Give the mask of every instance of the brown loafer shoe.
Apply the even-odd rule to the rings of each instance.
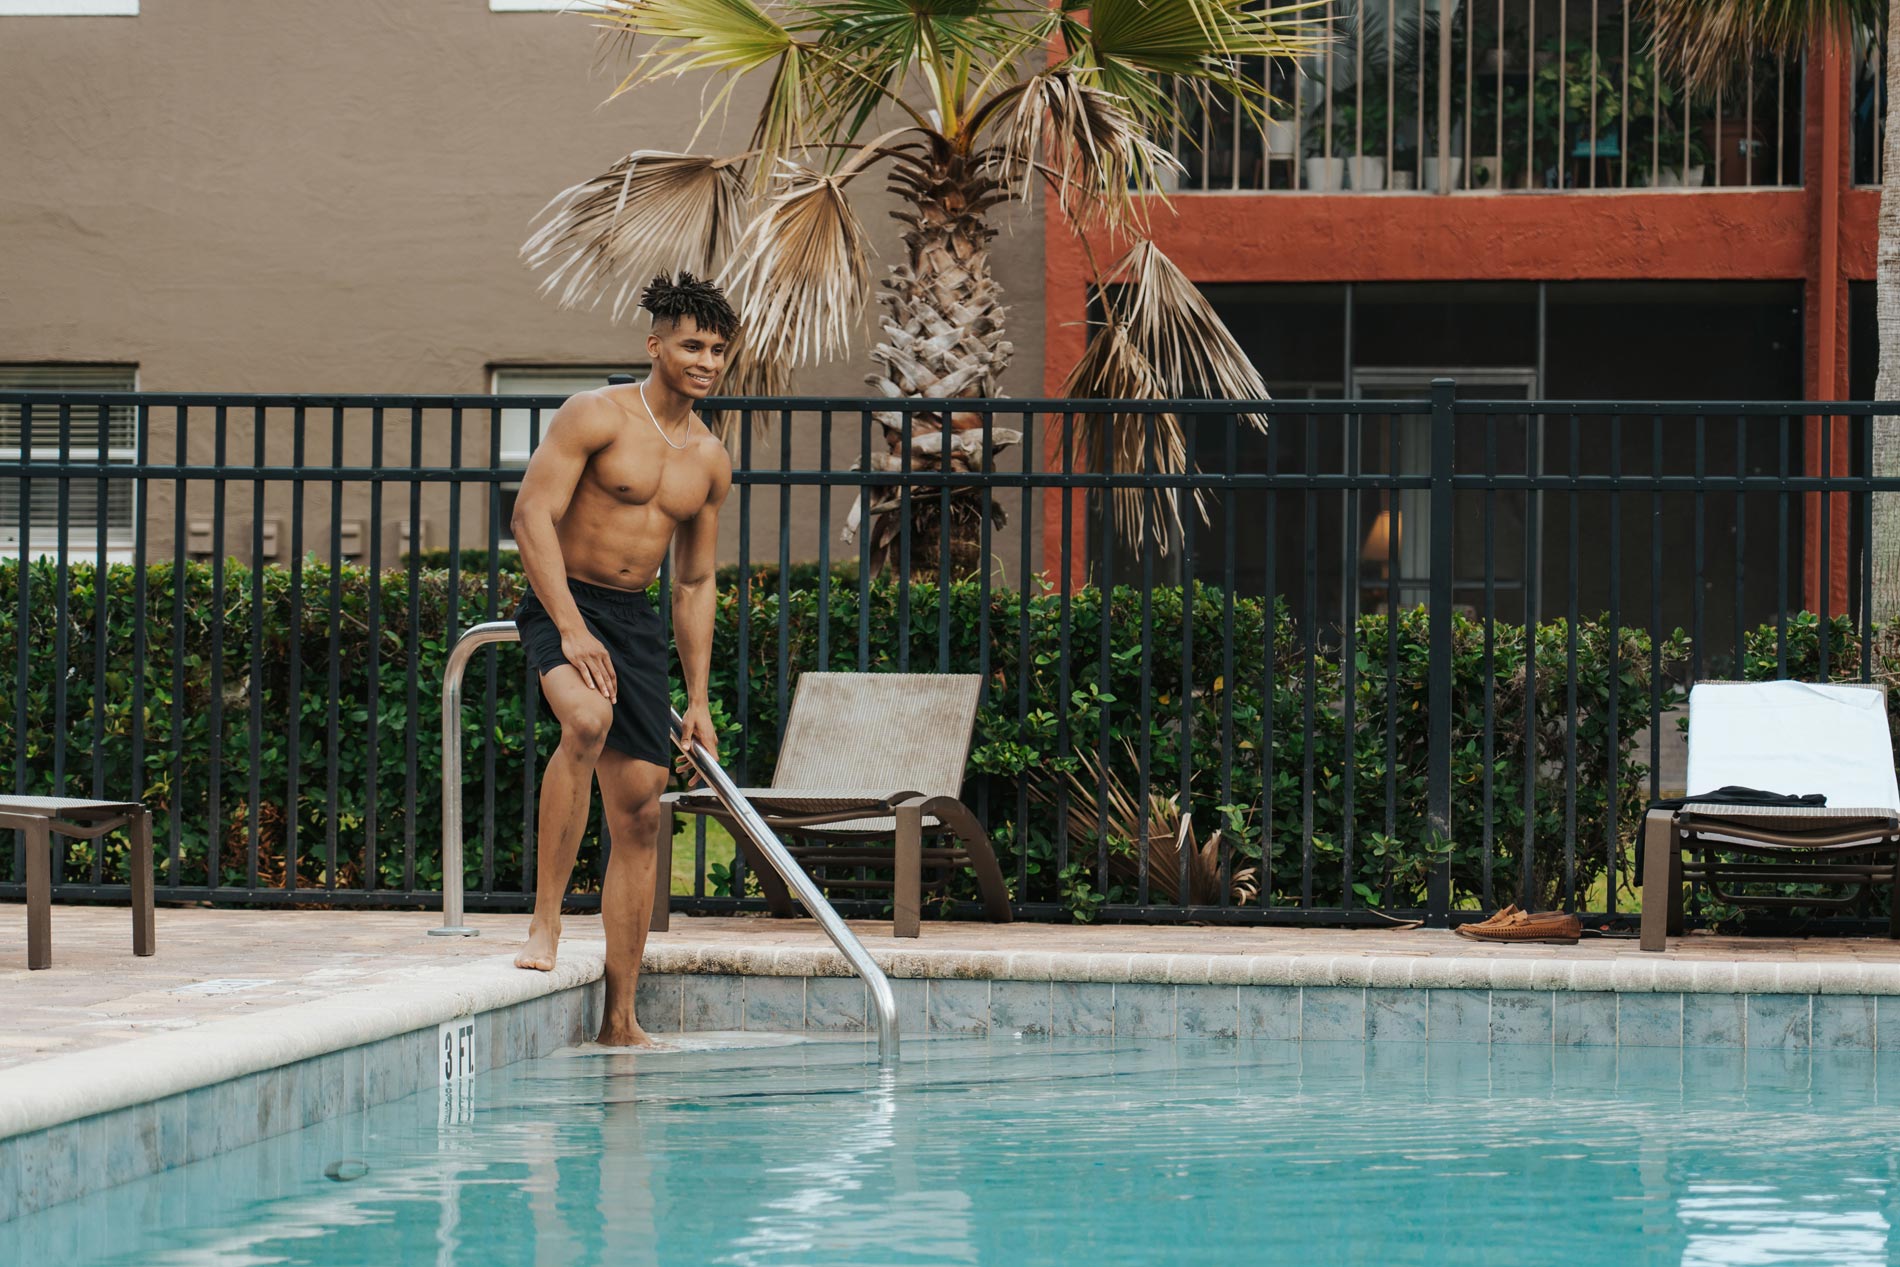
[[[1467,936],[1479,940],[1499,942],[1538,942],[1554,944],[1575,944],[1581,937],[1581,918],[1574,914],[1555,911],[1534,914],[1518,910],[1510,919],[1488,926],[1471,926]]]
[[[1482,920],[1459,925],[1453,931],[1461,935],[1468,936],[1473,935],[1473,930],[1502,926],[1521,913],[1520,909],[1514,904],[1509,904]]]

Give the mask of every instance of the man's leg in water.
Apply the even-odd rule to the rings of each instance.
[[[612,1046],[643,1044],[649,1040],[635,1018],[635,993],[654,900],[660,796],[669,780],[667,768],[609,749],[601,752],[597,771],[612,846],[602,890],[602,911],[606,942],[604,1011],[597,1042]]]
[[[586,823],[596,766],[612,722],[612,706],[599,692],[587,686],[572,665],[561,665],[541,676],[543,692],[561,725],[561,741],[547,764],[540,788],[536,900],[527,942],[515,961],[518,967],[550,971],[554,968],[561,925],[561,908]]]

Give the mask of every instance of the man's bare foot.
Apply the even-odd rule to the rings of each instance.
[[[552,971],[555,967],[558,941],[560,933],[559,926],[548,927],[531,922],[527,943],[515,959],[515,967],[543,971]]]
[[[610,1047],[649,1046],[653,1044],[651,1037],[635,1022],[630,1022],[624,1025],[617,1025],[611,1022],[604,1022],[595,1041],[600,1045]]]

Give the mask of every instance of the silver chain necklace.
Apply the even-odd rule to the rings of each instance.
[[[645,394],[644,388],[646,380],[642,380],[639,385],[639,390],[644,408],[663,440],[671,447],[676,450],[681,450],[687,447],[685,441],[676,443],[672,440],[658,420],[651,407]],[[686,428],[690,431],[690,409]]]

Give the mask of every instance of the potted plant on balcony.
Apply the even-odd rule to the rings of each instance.
[[[1326,126],[1326,117],[1323,111],[1308,119],[1306,142],[1307,153],[1303,160],[1304,187],[1311,192],[1339,192],[1345,188],[1346,157],[1337,150],[1337,137],[1329,151],[1328,140],[1331,135]]]
[[[1621,87],[1611,73],[1611,64],[1600,45],[1594,52],[1588,40],[1557,41],[1554,37],[1543,42],[1543,50],[1552,54],[1549,62],[1536,69],[1532,97],[1535,106],[1534,141],[1546,187],[1563,188],[1590,184],[1587,173],[1596,163],[1621,158]]]
[[[1498,94],[1478,87],[1472,101],[1470,134],[1466,141],[1466,148],[1471,152],[1471,168],[1467,184],[1471,190],[1498,190],[1504,186],[1504,146],[1500,146],[1497,139],[1500,114]]]
[[[1621,125],[1625,130],[1627,184],[1636,187],[1650,187],[1657,183],[1657,172],[1672,156],[1661,140],[1661,131],[1672,116],[1679,117],[1679,100],[1675,88],[1658,74],[1653,60],[1645,51],[1631,54],[1626,72],[1628,111]],[[1639,32],[1646,41],[1648,34]]]
[[[1472,104],[1471,133],[1465,148],[1472,152],[1471,189],[1524,189],[1540,184],[1527,169],[1531,158],[1526,145],[1530,116],[1532,82],[1527,74],[1514,81],[1507,80],[1499,89],[1478,88]],[[1548,152],[1541,138],[1537,149],[1540,160]]]
[[[1353,92],[1335,92],[1332,120],[1333,154],[1345,156],[1345,175],[1348,188],[1360,192],[1385,190],[1386,186],[1386,163],[1384,155],[1389,112],[1382,94],[1375,96],[1367,93],[1361,106]]]
[[[1385,189],[1387,185],[1385,153],[1390,104],[1387,93],[1388,48],[1384,13],[1371,9],[1335,18],[1327,57],[1331,64],[1325,82],[1330,92],[1316,98],[1308,125],[1306,170],[1309,189],[1336,190],[1347,187],[1362,191]]]
[[[1289,116],[1280,118],[1268,117],[1264,126],[1264,143],[1268,162],[1291,162],[1300,156],[1300,138],[1299,125]]]
[[[1460,6],[1453,14],[1449,31],[1451,71],[1447,88],[1451,126],[1444,136],[1440,136],[1439,89],[1440,16],[1434,11],[1403,22],[1394,56],[1401,59],[1397,98],[1400,103],[1423,101],[1423,118],[1414,123],[1423,139],[1423,152],[1416,157],[1419,187],[1437,191],[1442,169],[1447,188],[1456,189],[1463,183],[1463,119],[1469,84],[1464,73],[1468,32],[1465,6]]]
[[[1660,160],[1655,176],[1655,186],[1661,188],[1698,188],[1704,185],[1709,155],[1703,129],[1694,118],[1685,131],[1680,113],[1676,111],[1658,123]]]

